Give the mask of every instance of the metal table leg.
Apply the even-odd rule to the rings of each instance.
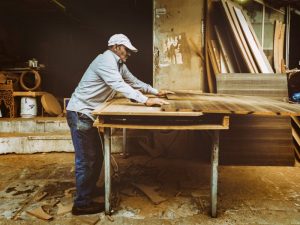
[[[214,130],[213,133],[212,137],[213,143],[211,155],[211,216],[215,218],[216,216],[217,218],[217,193],[218,177],[218,173],[219,153],[219,132],[218,130]]]
[[[111,175],[110,168],[111,144],[111,128],[104,128],[104,155],[105,181],[105,214],[110,214],[111,210],[110,209],[110,205],[111,187]]]

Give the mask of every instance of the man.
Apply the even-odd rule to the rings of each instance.
[[[100,174],[103,160],[103,155],[101,150],[102,142],[97,130],[93,125],[95,118],[91,112],[97,107],[113,97],[117,91],[125,96],[125,97],[148,106],[168,104],[169,103],[159,98],[148,98],[141,92],[162,96],[170,92],[167,91],[158,91],[149,85],[142,82],[132,75],[125,64],[124,64],[132,52],[137,52],[137,50],[126,36],[122,34],[115,34],[108,40],[108,49],[104,53],[97,56],[89,66],[71,97],[67,107],[67,119],[71,132],[72,139],[75,151],[76,194],[72,210],[72,214],[77,215],[98,213],[104,210],[104,204],[96,203],[91,200],[100,192],[96,187],[96,183]]]

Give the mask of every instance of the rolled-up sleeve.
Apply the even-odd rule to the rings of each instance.
[[[108,59],[106,59],[97,65],[96,72],[110,88],[122,94],[127,98],[132,99],[136,101],[141,103],[145,103],[148,99],[148,97],[144,96],[140,91],[136,90],[124,81],[119,71],[118,70],[117,63],[113,62]]]
[[[158,94],[158,90],[152,87],[152,86],[141,81],[132,74],[129,70],[125,64],[124,63],[121,69],[121,74],[126,83],[127,83],[132,87],[135,89],[137,89],[143,92],[143,93],[147,93],[156,95]]]

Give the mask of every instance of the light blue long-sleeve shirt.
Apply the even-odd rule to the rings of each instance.
[[[138,79],[130,72],[125,64],[119,64],[120,57],[110,50],[106,50],[103,54],[98,55],[89,66],[71,97],[66,110],[79,112],[85,114],[94,120],[96,116],[92,115],[92,111],[109,99],[113,97],[116,92],[123,94],[127,98],[134,100],[141,103],[145,103],[148,98],[140,92],[157,95],[158,91],[150,85],[143,82]]]

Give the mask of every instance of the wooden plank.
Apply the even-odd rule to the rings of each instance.
[[[215,31],[219,45],[221,49],[221,54],[223,59],[226,66],[227,72],[234,73],[235,71],[232,61],[233,61],[230,57],[230,55],[227,44],[225,44],[224,39],[220,34],[219,28],[216,25],[215,27]]]
[[[278,43],[279,45],[278,55],[279,67],[279,72],[282,73],[284,72],[281,65],[283,60],[284,60],[284,46],[285,30],[285,24],[281,24],[281,30]]]
[[[282,100],[288,96],[287,83],[287,78],[286,74],[276,74],[276,76],[273,74],[252,74],[242,73],[240,74],[223,74],[220,76],[216,76],[216,78],[218,93],[223,94],[245,95],[252,96],[260,96],[271,97],[280,100]]]
[[[121,124],[112,124],[98,123],[94,123],[94,126],[101,127],[120,128],[133,129],[152,130],[225,130],[229,129],[229,125],[225,121],[221,124],[217,125],[206,124],[202,125],[155,125],[141,124],[137,125]]]
[[[291,118],[298,127],[299,129],[300,127],[300,122],[298,117],[294,116],[291,117]]]
[[[270,72],[270,73],[274,73],[274,70],[273,70],[271,65],[265,54],[261,45],[258,39],[254,30],[251,22],[250,19],[247,14],[243,11],[241,11],[248,24],[248,28],[249,28],[252,35],[256,44],[257,45],[260,52],[267,67]]]
[[[222,150],[220,153],[220,163],[227,165],[268,165],[291,166],[294,164],[293,142],[292,137],[290,121],[289,117],[268,116],[246,115],[230,115],[230,129],[225,132],[221,132],[221,138],[220,147]],[[287,88],[287,81],[286,74],[257,74],[222,74],[222,76],[217,76],[217,83],[218,93],[239,94],[237,95],[250,94],[253,96],[263,96],[281,99],[288,97]],[[258,89],[259,91],[253,91],[251,94],[251,89]],[[219,90],[220,86],[223,89]]]
[[[212,18],[211,18],[213,6],[213,4],[211,0],[207,0],[206,3],[205,8],[206,6],[206,15],[205,19],[206,23],[205,25],[206,29],[205,34],[205,61],[206,77],[208,92],[213,93],[217,92],[216,91],[215,78],[213,73],[213,69],[211,63],[211,62],[209,59],[210,56],[208,42],[209,44],[209,40],[211,40],[212,32],[211,26],[212,22],[211,23]]]
[[[228,73],[229,72],[225,61],[224,57],[222,53],[220,53],[220,72],[223,73]]]
[[[291,130],[289,117],[274,117],[266,116],[242,115],[244,116],[237,115],[230,117],[230,130],[221,133],[221,137],[220,146],[221,150],[220,160],[222,164],[231,165],[280,165],[291,166],[294,164],[293,147]]]
[[[208,91],[210,93],[215,93],[216,91],[215,82],[213,80],[212,76],[214,76],[212,71],[213,70],[211,64],[210,60],[209,59],[209,54],[208,45],[207,43],[207,47],[205,51],[205,58],[206,58],[205,62],[206,68],[205,66],[206,72],[206,76]]]
[[[252,58],[251,53],[250,53],[247,45],[245,40],[243,36],[237,20],[231,8],[227,6],[227,3],[229,3],[225,0],[221,0],[222,5],[226,16],[232,31],[234,35],[233,35],[235,39],[243,58],[250,73],[258,73],[258,71]]]
[[[120,98],[118,99],[114,99],[110,102],[103,105],[102,105],[93,111],[94,116],[95,115],[139,115],[141,116],[145,115],[154,116],[179,116],[177,115],[184,116],[201,116],[202,114],[203,113],[195,112],[189,112],[183,113],[173,112],[167,113],[162,111],[160,107],[148,107],[144,105],[143,104],[130,102],[130,100],[124,98]],[[196,92],[199,93],[201,92]]]
[[[13,94],[14,97],[20,96],[21,97],[34,97],[41,96],[47,93],[48,92],[40,92],[24,91],[14,91]]]
[[[280,65],[281,67],[279,60],[278,62],[279,56],[278,58],[279,52],[279,38],[281,27],[281,22],[277,20],[275,20],[275,24],[274,39],[273,55],[273,59],[275,71],[277,73],[279,73],[280,69]]]
[[[298,134],[294,128],[292,128],[292,133],[293,137],[295,140],[298,146],[300,146],[300,138]]]
[[[35,208],[31,210],[26,211],[27,213],[40,219],[47,220],[51,220],[53,217],[45,212],[41,206],[36,208]]]
[[[234,24],[239,36],[246,53],[249,60],[254,71],[254,73],[258,73],[259,71],[252,55],[246,40],[246,38],[243,34],[242,28],[241,28],[237,17],[234,11],[233,6],[234,6],[232,2],[230,1],[226,1],[227,6],[233,20]]]
[[[181,96],[177,96],[173,95],[175,99],[179,99],[181,97],[181,100],[177,100],[169,101],[171,105],[163,105],[162,110],[169,112],[178,112],[182,111],[186,112],[189,111],[193,112],[212,113],[241,114],[267,115],[294,116],[300,115],[300,105],[292,104],[272,99],[265,98],[256,96],[240,96],[220,94],[209,94],[191,95],[183,100]],[[172,99],[172,95],[168,95],[168,99]]]
[[[234,6],[233,7],[233,8],[236,14],[238,20],[245,36],[246,40],[249,45],[249,47],[260,70],[260,72],[265,73],[273,73],[273,71],[269,63],[266,59],[265,55],[262,50],[256,42],[251,32],[249,26],[250,28],[251,24],[248,24],[241,9]]]
[[[237,73],[242,72],[249,72],[245,69],[246,67],[246,62],[242,60],[241,59],[242,56],[239,55],[238,52],[239,51],[237,46],[236,45],[235,46],[233,41],[231,41],[232,39],[228,31],[226,34],[226,35],[229,40],[230,40],[229,43],[230,47],[234,57],[237,68]]]
[[[167,200],[167,199],[162,197],[155,191],[156,187],[146,185],[142,184],[132,183],[132,185],[141,191],[156,205],[161,203]]]
[[[220,52],[216,44],[215,40],[211,40],[211,45],[213,52],[214,58],[215,58],[219,73],[220,71],[221,73],[221,67],[220,56]]]
[[[219,68],[218,63],[215,57],[212,44],[210,40],[208,43],[208,50],[210,62],[211,62],[214,74],[211,78],[213,80],[215,78],[215,75],[220,73],[220,72]],[[212,78],[213,76],[214,78]]]

